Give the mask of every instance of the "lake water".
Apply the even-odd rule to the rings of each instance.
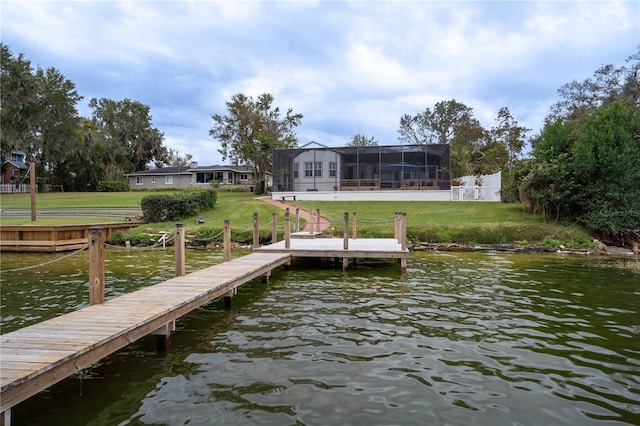
[[[294,261],[292,268],[276,270],[268,286],[258,280],[242,287],[231,308],[218,301],[203,307],[180,320],[168,350],[158,352],[152,336],[141,340],[12,409],[13,425],[205,425],[214,424],[289,425],[592,425],[640,424],[640,275],[621,270],[597,267],[595,258],[558,255],[423,252],[410,254],[407,273],[401,276],[398,264],[383,262],[364,263],[345,272],[329,263]],[[2,333],[87,305],[87,253],[83,253],[41,268],[2,274]],[[174,271],[172,250],[107,250],[107,297],[113,297],[170,278]],[[37,264],[62,255],[2,254],[2,269]],[[187,251],[187,273],[222,260],[220,251]]]

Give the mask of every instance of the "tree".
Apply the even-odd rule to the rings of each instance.
[[[34,122],[40,114],[41,104],[38,99],[39,87],[30,62],[21,54],[15,58],[7,45],[0,43],[0,140],[3,150],[10,152],[16,150],[23,151],[29,156],[35,143],[34,139],[36,134]]]
[[[77,92],[74,83],[64,77],[60,72],[53,68],[45,70],[37,69],[36,76],[39,87],[40,114],[37,115],[36,124],[38,139],[38,148],[35,160],[51,179],[52,183],[63,185],[68,188],[76,189],[74,181],[77,169],[73,162],[74,155],[78,151],[80,143],[79,134],[80,119],[75,105],[83,98]]]
[[[218,114],[212,116],[214,123],[208,134],[221,143],[218,150],[222,156],[223,161],[229,159],[235,164],[252,167],[258,179],[257,192],[261,193],[266,191],[266,172],[272,168],[272,158],[273,150],[291,148],[298,146],[295,130],[302,120],[302,114],[294,114],[292,109],[288,109],[283,118],[279,108],[273,106],[274,99],[273,95],[266,93],[261,94],[255,99],[240,93],[233,96],[226,104],[228,112],[225,116]]]
[[[347,145],[348,146],[356,147],[371,146],[377,146],[378,142],[374,136],[368,137],[360,133],[358,133],[353,136],[351,140]]]
[[[165,162],[167,152],[163,144],[164,136],[158,129],[153,127],[149,107],[139,102],[127,99],[116,101],[104,98],[98,99],[94,98],[89,101],[89,107],[93,108],[92,119],[94,125],[104,138],[107,144],[111,157],[109,162],[117,164],[126,172],[141,171],[146,169],[147,165],[152,162]]]
[[[512,116],[508,108],[504,107],[499,110],[496,120],[497,126],[493,127],[491,131],[492,137],[495,142],[502,143],[506,149],[508,157],[507,162],[508,170],[512,171],[515,163],[525,146],[525,139],[526,135],[531,129],[518,125],[517,121]]]
[[[168,148],[167,153],[166,160],[166,164],[171,167],[188,167],[194,157],[190,154],[181,155],[180,152],[171,148]]]
[[[626,239],[640,240],[640,107],[622,100],[619,100],[597,109],[593,115],[585,122],[573,148],[573,170],[580,190],[574,198],[578,209],[577,219],[590,229],[604,235],[614,237],[621,243]]]
[[[485,131],[473,114],[473,109],[453,99],[436,103],[432,112],[428,107],[424,112],[412,116],[405,113],[400,119],[399,140],[404,143],[419,145],[435,143],[451,145],[451,168],[452,176],[460,176],[471,173],[473,168],[472,159],[474,153],[478,151],[485,136]]]
[[[551,118],[564,118],[570,120],[577,120],[592,112],[597,108],[611,103],[617,100],[622,100],[640,106],[640,45],[637,52],[626,59],[627,65],[617,68],[612,65],[604,65],[597,70],[592,77],[580,82],[575,80],[562,86],[559,90],[560,100],[551,107]]]

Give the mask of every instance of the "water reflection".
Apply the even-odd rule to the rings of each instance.
[[[640,424],[640,315],[640,279],[623,271],[594,269],[589,258],[487,254],[414,253],[409,260],[407,275],[399,276],[397,265],[378,263],[343,272],[325,265],[296,261],[292,269],[276,271],[269,286],[256,282],[242,289],[231,310],[218,303],[205,306],[180,321],[169,353],[157,355],[150,340],[139,341],[91,369],[86,377],[69,380],[15,408],[14,424],[56,424],[56,418],[65,424],[308,424],[432,424],[437,425]],[[46,286],[40,274],[31,285],[26,280],[7,296],[3,280],[3,324],[23,324],[45,315],[4,306],[47,306],[47,310],[82,306],[75,290],[81,280],[68,271],[58,284]],[[173,253],[155,254],[160,260],[153,262],[149,254],[111,254],[110,295],[116,295],[168,278],[173,272]],[[221,260],[212,252],[188,252],[193,267]],[[74,418],[69,420],[68,407],[73,407]]]

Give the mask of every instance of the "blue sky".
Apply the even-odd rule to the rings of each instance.
[[[500,107],[507,107],[518,122],[538,133],[551,106],[557,99],[557,88],[573,80],[584,80],[603,64],[621,66],[640,44],[640,1],[440,1],[127,1],[0,1],[1,39],[16,54],[22,53],[36,67],[54,67],[74,83],[83,99],[78,112],[90,117],[90,98],[132,99],[150,106],[154,126],[165,134],[165,146],[190,154],[202,165],[224,163],[217,151],[219,144],[208,135],[214,113],[226,114],[226,103],[235,92],[253,96],[266,92],[274,94],[276,106],[305,115],[297,133],[301,145],[313,141],[330,146],[345,146],[356,132],[375,137],[382,144],[395,144],[401,115],[416,114],[440,101],[455,99],[471,107],[484,127],[492,127]]]

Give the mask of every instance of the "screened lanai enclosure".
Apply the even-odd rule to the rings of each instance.
[[[396,190],[450,190],[450,146],[445,144],[394,146],[343,147],[338,148],[328,147],[313,143],[295,149],[275,150],[273,160],[273,190],[280,192],[323,191],[373,191]]]

